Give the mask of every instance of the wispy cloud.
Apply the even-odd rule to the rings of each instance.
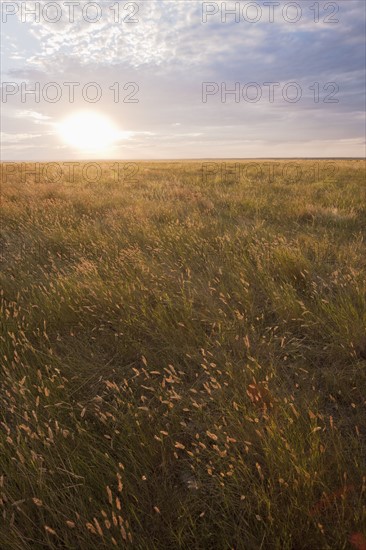
[[[342,145],[351,155],[351,139],[354,156],[363,155],[364,117],[364,79],[365,53],[362,45],[365,38],[365,5],[362,0],[330,3],[340,7],[334,15],[326,2],[319,2],[319,22],[314,22],[315,12],[307,0],[297,1],[301,8],[301,19],[295,23],[289,23],[283,16],[284,1],[276,9],[274,22],[270,23],[263,2],[257,2],[265,15],[255,24],[228,16],[226,24],[222,22],[220,13],[208,17],[206,23],[202,22],[203,3],[190,0],[138,2],[137,23],[116,22],[111,2],[101,2],[102,16],[98,22],[92,24],[79,16],[87,1],[80,0],[73,23],[67,20],[67,10],[63,9],[60,21],[54,24],[46,21],[21,23],[20,12],[3,25],[7,37],[3,80],[32,84],[38,81],[42,89],[48,82],[56,82],[62,87],[63,97],[54,105],[41,96],[39,104],[29,96],[24,104],[19,93],[9,97],[4,109],[4,129],[8,134],[37,131],[41,125],[48,129],[71,111],[94,106],[85,101],[80,91],[87,82],[97,82],[103,89],[102,97],[95,107],[111,117],[131,138],[119,152],[122,156],[128,148],[131,155],[140,155],[142,149],[153,148],[155,156],[220,156],[228,154],[231,146],[234,157],[242,150],[256,156],[284,154],[285,144],[292,148],[303,145],[305,154],[319,149],[319,141],[325,145],[320,149],[335,154]],[[202,102],[202,82],[224,83],[228,89],[253,82],[262,87],[263,96],[258,103],[238,101],[231,95],[222,101],[221,90],[206,103]],[[114,102],[110,87],[115,83],[135,82],[139,85],[138,103]],[[283,91],[288,82],[296,82],[302,91],[301,101],[294,103],[283,100]],[[72,104],[64,87],[64,82],[79,82],[75,100]],[[338,86],[337,103],[324,103],[332,89],[324,87],[333,82]],[[48,134],[43,138],[50,148],[50,158],[61,144]],[[278,83],[275,100],[268,100],[268,82]],[[319,102],[314,95],[316,82],[319,86]],[[71,155],[72,151],[62,146],[63,155]],[[226,2],[228,8],[235,6],[235,2]],[[26,5],[30,8],[36,3],[27,1]],[[338,23],[326,21],[338,18]]]

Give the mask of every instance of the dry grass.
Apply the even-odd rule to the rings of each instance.
[[[366,203],[363,161],[337,161],[333,179],[312,177],[311,161],[299,161],[304,171],[300,181],[288,182],[284,176],[240,178],[202,177],[201,163],[140,163],[136,182],[114,182],[107,163],[103,164],[103,181],[93,184],[83,181],[79,172],[74,183],[35,182],[31,174],[22,183],[20,165],[2,186],[1,356],[0,401],[0,548],[11,549],[167,548],[316,550],[362,548],[365,533],[366,451],[365,403],[366,387]]]

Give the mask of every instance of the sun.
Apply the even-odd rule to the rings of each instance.
[[[65,143],[81,150],[99,151],[103,151],[107,150],[121,138],[123,134],[113,123],[109,118],[97,112],[85,111],[72,114],[57,125],[57,129],[60,136]]]

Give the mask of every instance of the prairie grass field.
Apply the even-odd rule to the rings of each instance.
[[[294,161],[213,161],[139,162],[123,171],[124,178],[114,178],[113,162],[101,162],[102,177],[93,182],[83,176],[83,164],[76,169],[74,181],[53,181],[52,166],[39,178],[19,163],[6,172],[1,188],[0,455],[0,548],[5,550],[52,549],[90,550],[96,548],[247,550],[365,550],[366,530],[366,205],[365,162],[361,160],[308,160]]]

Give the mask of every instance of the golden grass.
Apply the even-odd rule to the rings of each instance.
[[[103,179],[95,184],[84,180],[79,166],[74,182],[52,183],[51,170],[38,183],[30,173],[22,180],[22,165],[15,166],[2,184],[1,266],[0,491],[0,547],[6,549],[183,548],[311,550],[359,548],[365,539],[366,445],[365,411],[366,379],[366,198],[363,161],[339,160],[331,172],[326,161],[296,161],[301,168],[301,179],[289,182],[287,161],[262,161],[263,175],[274,163],[275,175],[271,180],[240,163],[241,178],[219,171],[207,177],[201,162],[140,162],[134,180],[114,181],[111,164],[103,163]]]

